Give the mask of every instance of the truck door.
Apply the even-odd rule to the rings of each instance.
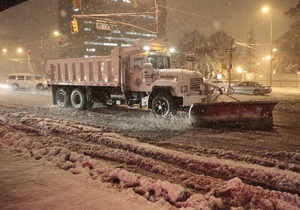
[[[143,81],[143,70],[142,72],[143,65],[145,62],[145,57],[132,57],[131,60],[130,77],[130,87],[131,91],[144,91],[145,89],[145,85]]]

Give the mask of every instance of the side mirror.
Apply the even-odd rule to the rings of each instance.
[[[143,76],[144,78],[148,78],[149,79],[153,77],[154,70],[153,68],[153,64],[151,63],[144,63],[143,66]]]
[[[143,69],[153,69],[153,64],[151,63],[144,63],[143,65]]]

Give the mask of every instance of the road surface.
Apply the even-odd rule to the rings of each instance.
[[[91,178],[99,177],[105,182],[109,182],[121,189],[132,189],[137,194],[154,203],[162,199],[174,208],[199,207],[200,203],[210,208],[221,209],[228,209],[235,207],[268,209],[271,207],[280,208],[279,204],[291,209],[296,209],[300,207],[299,199],[300,191],[300,144],[299,139],[300,131],[300,95],[296,93],[275,92],[265,96],[256,96],[234,95],[239,100],[276,100],[280,102],[274,109],[274,129],[270,131],[252,130],[241,128],[194,128],[190,126],[185,113],[167,120],[154,118],[148,110],[133,110],[122,107],[111,109],[95,105],[90,111],[76,111],[70,108],[62,109],[52,105],[52,97],[50,91],[37,92],[27,91],[14,92],[4,88],[0,93],[0,121],[3,125],[0,132],[5,138],[3,143],[22,151],[27,150],[35,159],[45,159],[55,163],[60,168],[75,174],[86,172]],[[13,143],[17,137],[19,143]]]

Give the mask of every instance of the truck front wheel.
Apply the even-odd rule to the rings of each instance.
[[[152,113],[156,116],[166,117],[172,115],[170,114],[175,114],[176,110],[175,109],[174,104],[171,98],[172,97],[170,97],[166,95],[158,95],[153,99],[152,104]]]
[[[62,108],[67,108],[69,106],[70,102],[70,98],[66,90],[62,88],[56,91],[55,98],[57,105]]]
[[[71,94],[71,104],[73,108],[77,109],[82,110],[86,109],[87,101],[85,96],[83,92],[79,89],[74,89]]]

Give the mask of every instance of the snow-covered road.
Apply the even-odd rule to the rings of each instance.
[[[26,92],[11,93],[7,90],[0,92],[0,146],[1,150],[12,149],[23,154],[30,154],[35,160],[44,160],[54,164],[57,168],[78,176],[84,174],[87,180],[99,180],[123,191],[130,190],[134,195],[167,209],[228,209],[232,208],[249,209],[300,209],[300,147],[299,136],[300,96],[288,94],[276,94],[260,97],[279,101],[274,113],[274,129],[270,131],[259,131],[236,128],[193,128],[189,126],[188,120],[184,115],[172,118],[167,121],[155,118],[147,111],[129,110],[122,108],[111,110],[95,107],[91,110],[81,112],[70,109],[61,109],[51,105],[51,94],[47,92],[38,93]],[[244,99],[246,96],[236,96]]]

